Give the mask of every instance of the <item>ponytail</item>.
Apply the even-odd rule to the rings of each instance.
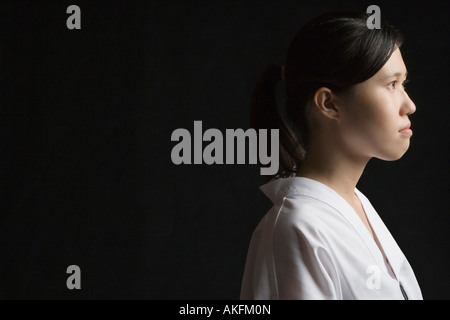
[[[292,176],[296,174],[304,158],[305,153],[294,132],[289,128],[287,124],[283,119],[278,108],[276,101],[276,89],[278,84],[282,79],[282,68],[274,65],[268,65],[259,78],[256,83],[251,102],[251,127],[256,130],[263,129],[279,129],[279,162],[280,166],[275,178]]]

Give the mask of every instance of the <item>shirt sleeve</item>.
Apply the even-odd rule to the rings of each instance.
[[[294,221],[284,221],[281,216],[274,231],[273,248],[273,265],[278,297],[278,299],[286,300],[290,299],[307,300],[333,300],[342,299],[341,287],[339,281],[337,267],[330,250],[324,237],[314,226]]]

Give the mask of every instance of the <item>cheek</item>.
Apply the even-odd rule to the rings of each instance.
[[[349,136],[355,136],[362,137],[367,135],[372,131],[376,131],[376,128],[383,124],[382,117],[376,110],[376,106],[373,105],[364,101],[355,101],[347,107],[345,112],[342,118],[342,125],[345,133]]]
[[[376,90],[365,90],[363,93],[359,92],[351,101],[346,109],[345,115],[348,121],[354,123],[351,125],[360,128],[369,130],[371,129],[386,130],[392,125],[396,126],[395,122],[398,121],[398,113],[395,107],[395,101],[393,101],[393,97],[388,94],[383,88]]]
[[[381,149],[391,144],[390,141],[395,138],[397,128],[395,114],[390,106],[389,102],[378,100],[374,101],[359,101],[357,104],[353,104],[349,106],[345,115],[342,119],[343,131],[343,138],[347,144],[349,144],[352,149],[356,149],[368,155],[374,156]]]
[[[364,156],[373,157],[383,160],[391,161],[396,160],[402,157],[409,147],[409,139],[401,136],[398,132],[398,117],[392,112],[386,112],[386,110],[378,109],[378,112],[362,112],[351,120],[346,129],[343,136],[346,145],[354,152]]]

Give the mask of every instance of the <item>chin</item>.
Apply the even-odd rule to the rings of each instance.
[[[382,156],[376,157],[382,160],[389,161],[395,161],[401,159],[408,149],[409,147],[409,143],[407,147],[402,149],[403,150],[397,150],[389,152],[384,153]]]
[[[388,161],[394,161],[398,160],[402,158],[403,154],[400,154],[402,155],[388,157],[384,158],[380,158],[381,160]]]

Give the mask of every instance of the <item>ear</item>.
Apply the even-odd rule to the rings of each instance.
[[[338,120],[340,116],[339,112],[337,96],[328,88],[324,87],[320,87],[315,93],[313,99],[314,104],[318,109],[321,114],[330,119]]]

